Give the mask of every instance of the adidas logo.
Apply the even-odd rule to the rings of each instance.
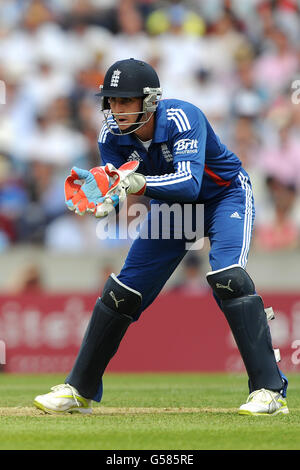
[[[236,218],[241,219],[241,217],[238,212],[235,212],[231,214],[230,217],[231,218]]]
[[[143,160],[141,156],[139,155],[137,151],[134,151],[127,159],[127,161],[136,161],[136,160],[140,162],[143,162]]]

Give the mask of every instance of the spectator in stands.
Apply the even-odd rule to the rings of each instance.
[[[208,293],[208,287],[203,269],[203,261],[199,254],[191,252],[191,254],[186,256],[183,262],[183,269],[181,275],[181,279],[171,290],[172,292],[176,292],[187,295],[203,295]]]
[[[144,20],[140,12],[131,0],[124,0],[118,4],[117,12],[118,28],[118,34],[112,36],[104,58],[106,69],[109,64],[128,57],[145,57],[149,60],[151,60],[152,54],[152,48],[151,41],[144,29]]]
[[[103,78],[103,69],[116,60],[131,56],[151,63],[159,72],[165,97],[174,96],[197,103],[209,116],[221,137],[229,138],[232,147],[247,165],[252,177],[261,173],[261,183],[258,198],[258,223],[265,210],[263,202],[268,199],[268,191],[264,183],[264,173],[273,175],[273,168],[279,168],[282,176],[291,168],[294,175],[299,175],[299,141],[300,105],[292,105],[288,132],[275,126],[270,116],[280,100],[291,102],[291,84],[299,75],[299,46],[300,32],[299,9],[296,2],[242,1],[230,1],[220,0],[184,2],[176,0],[167,3],[154,0],[36,0],[21,2],[2,1],[0,7],[0,78],[5,82],[7,95],[6,104],[0,106],[0,149],[14,158],[12,181],[17,167],[20,180],[29,183],[23,188],[26,219],[35,226],[35,230],[19,229],[19,221],[13,238],[7,235],[7,220],[1,224],[0,245],[3,249],[11,243],[28,240],[28,234],[33,234],[40,223],[42,231],[55,221],[54,214],[59,214],[61,201],[56,198],[49,218],[49,205],[45,204],[45,192],[37,191],[39,174],[47,169],[54,193],[60,190],[63,178],[75,162],[84,167],[92,167],[101,162],[94,143],[101,126],[101,117],[93,96]],[[300,189],[300,176],[291,183]],[[39,235],[31,240],[42,242],[44,238]],[[289,215],[295,221],[295,209]],[[57,224],[60,234],[62,225]]]
[[[295,138],[292,132],[292,127],[291,114],[289,110],[285,110],[281,113],[280,109],[274,123],[276,132],[274,139],[269,139],[261,148],[259,155],[260,160],[259,165],[265,174],[277,176],[282,182],[296,187],[299,186],[300,180],[299,176],[300,166],[300,154],[299,139]]]
[[[6,293],[17,295],[19,294],[26,295],[35,295],[42,292],[44,289],[44,283],[43,278],[42,271],[39,265],[34,263],[29,263],[24,266],[20,267],[13,275],[9,280],[7,284],[4,289]]]
[[[270,98],[274,98],[278,93],[283,92],[286,88],[290,86],[291,77],[297,72],[298,66],[298,59],[296,51],[288,41],[287,35],[281,30],[280,31],[275,25],[269,34],[269,44],[265,39],[266,50],[263,50],[262,54],[256,59],[254,66],[254,74],[256,82],[261,86],[263,86],[269,92]]]
[[[294,249],[300,247],[300,229],[291,215],[295,205],[297,195],[295,186],[282,181],[278,178],[269,175],[266,182],[270,193],[271,200],[273,207],[269,209],[268,215],[263,222],[258,223],[256,227],[254,241],[256,248],[265,251],[273,251]]]
[[[28,195],[26,191],[24,182],[15,168],[11,157],[7,154],[0,152],[0,252],[6,248],[11,244],[17,242],[19,238],[18,227],[23,213],[26,209],[28,205]]]

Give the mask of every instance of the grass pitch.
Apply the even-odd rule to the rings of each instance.
[[[237,409],[248,397],[247,382],[245,375],[203,374],[106,374],[104,380],[104,394],[101,405],[95,403],[93,416],[75,415],[47,415],[33,407],[33,400],[36,395],[49,392],[51,386],[63,383],[65,377],[56,375],[22,375],[0,374],[0,429],[1,435],[0,446],[1,450],[132,450],[300,450],[300,375],[289,374],[288,403],[290,414],[283,416],[248,417],[237,415]]]

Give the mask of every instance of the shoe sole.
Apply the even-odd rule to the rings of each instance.
[[[90,408],[85,408],[75,407],[68,410],[60,411],[54,410],[47,408],[42,404],[36,401],[36,400],[32,403],[39,409],[48,414],[53,414],[57,415],[60,414],[64,414],[68,413],[73,414],[79,413],[80,414],[90,414],[92,413],[92,409]]]
[[[272,413],[268,413],[252,412],[248,410],[239,410],[238,413],[239,415],[252,416],[275,416],[281,414],[289,414],[289,411],[287,407],[282,407],[284,408],[281,408]]]

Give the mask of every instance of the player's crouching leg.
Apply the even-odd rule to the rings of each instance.
[[[272,344],[270,330],[267,322],[267,318],[262,299],[256,294],[254,283],[246,271],[240,265],[233,265],[207,274],[207,279],[215,294],[231,329],[249,377],[249,388],[250,394],[246,402],[239,409],[239,414],[248,415],[269,415],[288,414],[286,399],[287,378],[278,369]]]
[[[142,297],[140,293],[126,286],[118,280],[113,273],[108,279],[103,290],[102,297],[98,299],[95,306],[75,363],[64,384],[53,387],[48,394],[37,396],[34,401],[36,407],[48,413],[73,413],[77,412],[85,414],[91,413],[91,400],[100,401],[102,396],[102,377],[109,362],[117,351],[121,341],[142,303]]]

